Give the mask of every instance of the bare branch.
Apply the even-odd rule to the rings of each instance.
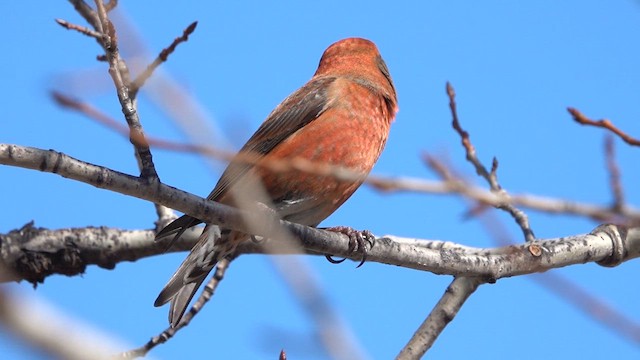
[[[455,278],[449,286],[437,304],[396,358],[398,360],[404,360],[419,359],[423,357],[447,325],[453,320],[464,303],[473,292],[485,281],[480,278],[460,276]]]
[[[450,107],[453,119],[452,125],[461,138],[462,144],[466,151],[466,159],[475,167],[477,174],[484,178],[489,184],[492,191],[508,198],[508,193],[499,185],[497,178],[497,172],[498,162],[496,158],[493,158],[491,172],[487,171],[485,167],[477,157],[475,149],[472,144],[468,133],[461,126],[458,118],[457,107],[455,100],[455,90],[451,84],[447,82],[446,88],[450,101]],[[529,223],[527,215],[522,211],[513,206],[510,202],[506,201],[496,207],[506,211],[511,215],[522,230],[525,240],[529,242],[535,240],[535,237]]]
[[[115,28],[107,16],[107,12],[102,0],[96,0],[97,11],[99,20],[98,31],[102,33],[102,43],[109,65],[109,72],[116,88],[117,93],[121,108],[130,129],[130,136],[131,142],[134,146],[141,171],[141,177],[153,182],[158,180],[158,176],[154,166],[151,152],[145,138],[144,132],[138,116],[137,110],[129,91],[129,72],[127,66],[121,58],[119,53],[116,32]]]
[[[115,350],[108,340],[86,331],[69,331],[72,321],[33,303],[16,295],[11,294],[3,289],[0,289],[0,324],[12,334],[33,347],[56,359],[82,360],[87,359],[110,359]]]
[[[197,25],[197,21],[195,21],[186,28],[181,36],[174,39],[170,46],[162,50],[156,59],[150,64],[147,67],[142,73],[135,78],[130,87],[130,93],[132,98],[136,98],[137,94],[140,89],[151,76],[156,68],[163,63],[167,61],[169,55],[173,53],[175,49],[180,43],[188,41],[188,37],[193,33]]]
[[[580,124],[587,125],[604,128],[610,131],[620,137],[624,141],[628,144],[634,146],[640,146],[640,140],[637,139],[627,134],[623,131],[617,128],[611,121],[607,119],[595,120],[590,119],[578,110],[576,108],[568,107],[567,110],[573,117],[574,120]]]
[[[585,315],[593,320],[602,324],[621,336],[631,340],[636,344],[640,344],[640,325],[633,321],[629,315],[616,310],[587,289],[577,284],[573,281],[563,276],[556,272],[548,271],[527,278],[550,291],[569,303],[572,306],[582,311]],[[515,243],[501,222],[495,217],[488,214],[490,216],[483,216],[480,221],[486,231],[494,240],[494,242],[500,246],[506,246]]]
[[[80,25],[73,24],[61,19],[55,19],[56,22],[63,27],[69,30],[74,30],[79,32],[80,33],[93,38],[100,39],[102,38],[102,34],[96,31]]]
[[[112,10],[118,5],[118,1],[116,0],[109,0],[108,3],[105,4],[105,10],[108,12]]]
[[[621,223],[621,218],[635,219],[640,222],[640,210],[627,206],[622,209],[614,211],[610,206],[601,206],[527,194],[511,194],[507,198],[501,193],[495,193],[461,180],[451,174],[447,174],[448,170],[432,156],[425,154],[425,160],[445,181],[436,181],[405,177],[387,177],[371,175],[364,182],[381,191],[391,192],[396,191],[406,191],[436,194],[460,194],[487,206],[497,207],[505,202],[518,206],[549,213],[560,213],[588,217],[597,221]],[[263,166],[274,172],[303,171],[315,174],[335,177],[339,179],[351,181],[358,179],[361,175],[345,168],[322,163],[311,162],[305,159],[295,158],[282,160],[278,159],[261,160],[260,166]],[[254,156],[238,154],[213,147],[175,142],[159,138],[147,136],[146,141],[151,147],[173,151],[199,154],[228,161],[235,160],[258,165]],[[124,136],[129,134],[128,128],[89,104],[54,91],[51,95],[59,105],[81,113]],[[134,142],[139,140],[134,136]]]
[[[222,281],[230,263],[229,259],[223,259],[217,264],[215,272],[213,276],[204,288],[202,293],[196,302],[185,315],[177,327],[170,327],[166,329],[158,335],[151,338],[144,346],[126,352],[119,355],[119,358],[130,359],[147,356],[145,355],[155,347],[166,342],[170,339],[180,330],[188,325],[193,318],[210,299],[213,295],[218,285]]]
[[[93,9],[83,0],[69,0],[72,5],[73,5],[75,10],[95,29],[99,28],[100,19],[99,19],[97,14],[94,9]]]
[[[83,273],[88,265],[97,265],[106,269],[113,269],[117,263],[124,261],[134,261],[142,258],[165,253],[165,247],[154,241],[154,231],[146,230],[126,230],[103,227],[93,227],[52,230],[34,227],[32,222],[19,229],[11,231],[7,234],[0,234],[0,253],[2,257],[0,263],[11,271],[0,272],[0,282],[27,280],[34,285],[44,282],[45,278],[53,274],[61,274],[69,276],[74,276]],[[186,237],[170,251],[185,251],[195,244],[195,237],[191,234],[198,231],[189,231]]]

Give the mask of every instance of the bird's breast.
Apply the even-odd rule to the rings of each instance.
[[[384,98],[367,88],[352,82],[339,80],[333,83],[329,93],[330,98],[326,108],[321,115],[280,143],[264,157],[263,162],[273,158],[282,159],[302,158],[318,165],[328,165],[347,168],[364,176],[369,173],[383,150],[389,131],[391,119]],[[264,167],[259,167],[255,170],[283,217],[310,225],[315,225],[328,216],[353,194],[363,181],[342,181],[331,175],[323,176],[296,170],[288,172],[273,172]]]

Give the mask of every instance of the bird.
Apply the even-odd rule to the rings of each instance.
[[[238,193],[251,197],[251,192],[245,192],[256,181],[261,183],[270,201],[266,206],[282,219],[308,226],[316,227],[346,201],[362,183],[377,161],[387,141],[392,123],[398,110],[396,90],[387,66],[373,41],[362,38],[353,37],[340,40],[330,45],[324,52],[315,73],[309,81],[282,101],[268,116],[228,165],[207,199],[235,207]],[[234,252],[238,244],[249,239],[253,235],[220,228],[213,224],[206,224],[202,234],[188,255],[155,300],[156,308],[170,302],[169,321],[171,327],[177,327],[195,293],[218,262]],[[330,175],[323,176],[299,170],[280,172],[259,164],[273,160],[283,160],[301,158],[315,163],[341,167],[363,175],[357,179],[342,180]],[[156,240],[175,234],[172,244],[189,228],[204,221],[184,214],[157,233]],[[336,227],[327,229],[345,233],[353,240],[355,230],[347,227]],[[356,233],[357,242],[362,242],[362,233]],[[363,261],[367,251],[364,246]],[[350,250],[356,247],[350,242]]]

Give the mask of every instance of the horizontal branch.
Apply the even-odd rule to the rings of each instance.
[[[505,277],[544,271],[554,268],[589,262],[601,262],[612,265],[640,256],[640,228],[627,229],[613,225],[599,227],[591,234],[572,236],[492,249],[471,248],[448,242],[400,238],[392,236],[379,237],[368,255],[368,260],[442,274],[486,277],[490,281]],[[243,218],[249,214],[240,210],[204,199],[158,182],[150,181],[84,162],[52,150],[44,150],[14,145],[0,144],[0,164],[22,167],[53,173],[101,188],[157,203],[180,211],[210,223],[218,224],[226,228],[250,233]],[[255,235],[268,235],[272,226],[283,226],[299,239],[305,249],[315,253],[358,258],[348,252],[348,238],[344,235],[271,218],[266,214],[264,233]],[[122,245],[130,248],[130,253],[121,259],[130,260],[161,253],[161,248],[153,242],[153,232],[132,234],[123,231],[116,238],[122,240],[125,235],[137,236],[140,245]],[[98,246],[102,252],[96,252],[93,260],[95,264],[106,267],[113,266],[122,254],[110,256],[107,247]],[[43,241],[45,252],[54,253],[61,249],[47,248],[53,244],[65,245],[64,241]],[[88,237],[87,254],[97,250],[92,237]],[[276,247],[269,245],[269,252],[290,251],[291,247]],[[240,251],[249,252],[258,252],[254,245],[249,244]],[[95,233],[105,232],[105,228],[94,228]],[[188,249],[188,244],[184,242],[183,247]],[[277,240],[268,240],[278,245]],[[78,241],[85,238],[77,236]],[[24,247],[30,251],[35,248]],[[15,265],[8,268],[16,269]]]
[[[11,271],[0,271],[0,282],[25,280],[33,284],[42,283],[47,276],[54,274],[61,274],[71,276],[82,274],[88,265],[95,265],[107,269],[113,269],[117,263],[124,261],[134,261],[147,257],[166,253],[166,245],[154,241],[155,233],[150,230],[124,230],[116,228],[100,227],[75,228],[52,230],[34,227],[31,222],[6,234],[0,234],[0,263],[3,269],[11,269]],[[183,239],[175,244],[169,251],[187,251],[196,243],[198,228],[194,231],[188,231]]]
[[[369,251],[369,261],[391,264],[439,274],[477,276],[485,277],[491,281],[504,277],[544,271],[554,268],[593,261],[605,261],[611,258],[613,244],[617,235],[607,233],[610,229],[599,228],[591,234],[537,241],[533,244],[514,245],[489,249],[469,247],[445,241],[384,236],[377,238],[374,248]],[[126,230],[104,227],[94,227],[53,230],[36,228],[30,223],[22,228],[0,236],[0,251],[5,268],[16,269],[13,275],[2,274],[0,281],[19,281],[42,282],[46,276],[53,274],[77,275],[83,273],[87,265],[97,265],[111,270],[119,261],[134,261],[147,257],[165,253],[165,245],[154,241],[154,230]],[[303,243],[311,252],[322,253],[321,249],[332,249],[336,245],[338,254],[346,255],[343,239],[333,239],[333,233],[311,228],[310,234]],[[265,243],[245,242],[238,247],[238,254],[264,253],[264,247],[270,248],[268,253],[293,254],[295,247],[286,246],[277,239],[265,239]],[[640,229],[633,229],[627,234],[619,234],[620,239],[626,237],[626,243],[617,245],[619,262],[640,256]],[[188,251],[195,243],[202,228],[198,228],[187,232],[170,251]],[[308,229],[292,223],[295,228]]]

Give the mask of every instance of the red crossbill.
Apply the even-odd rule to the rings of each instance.
[[[314,227],[331,214],[355,192],[378,159],[387,140],[391,124],[398,109],[395,89],[388,69],[373,42],[360,38],[349,38],[334,43],[325,50],[317,70],[311,80],[279,104],[241,149],[240,154],[252,154],[256,161],[232,161],[207,199],[234,206],[233,193],[252,178],[260,181],[271,202],[268,206],[282,219]],[[206,225],[197,243],[156,299],[155,307],[171,301],[169,320],[173,327],[177,326],[195,292],[218,261],[234,251],[238,243],[248,239],[248,235],[219,228],[214,225]],[[361,180],[353,181],[339,180],[332,176],[322,176],[300,171],[277,172],[260,165],[261,160],[302,158],[312,162],[343,167],[364,175]],[[175,241],[186,229],[203,222],[185,214],[158,233],[157,239],[176,232]]]

